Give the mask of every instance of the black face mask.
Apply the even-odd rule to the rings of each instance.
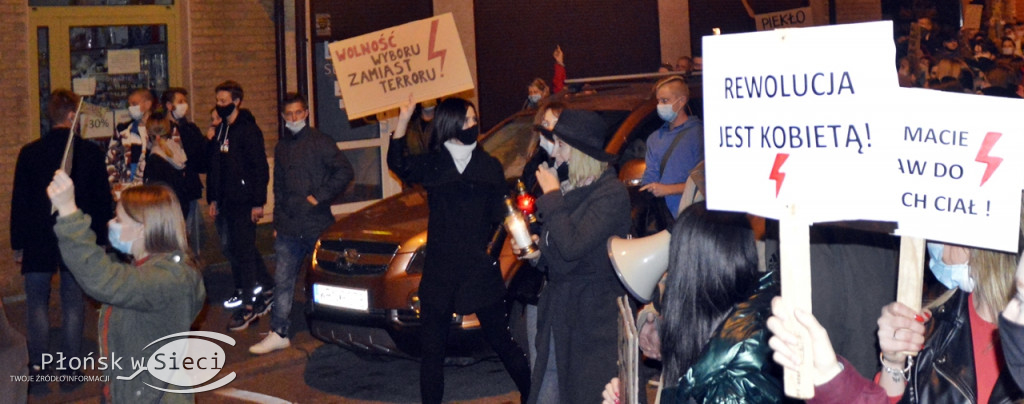
[[[216,112],[222,119],[226,120],[235,110],[235,103],[231,103],[226,106],[216,106]]]
[[[465,145],[468,145],[476,142],[479,135],[479,125],[475,125],[469,128],[457,130],[455,134],[455,138]]]

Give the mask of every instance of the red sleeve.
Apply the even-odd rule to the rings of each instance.
[[[883,404],[891,401],[882,387],[861,376],[852,365],[844,357],[837,357],[844,367],[840,374],[827,383],[815,387],[815,394],[814,398],[807,400],[807,404]]]
[[[565,67],[557,62],[554,65],[554,76],[552,80],[552,94],[560,93],[565,86],[565,81],[567,76]]]

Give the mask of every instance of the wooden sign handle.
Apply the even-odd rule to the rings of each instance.
[[[920,311],[922,306],[923,274],[925,259],[925,240],[921,238],[901,236],[899,271],[897,291],[897,301],[916,311]]]
[[[812,312],[809,224],[797,218],[795,208],[791,208],[789,216],[779,221],[781,289],[782,298],[790,309],[801,309],[807,312]],[[804,349],[801,369],[797,373],[784,368],[784,387],[786,396],[799,399],[808,399],[814,397],[814,389],[813,378],[815,373],[813,365],[812,351]],[[804,341],[809,340],[810,336],[803,330],[791,330],[797,332]]]

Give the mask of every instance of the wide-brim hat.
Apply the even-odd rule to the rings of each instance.
[[[615,156],[604,151],[604,140],[609,128],[604,120],[596,113],[592,111],[566,109],[560,115],[557,122],[551,132],[560,139],[574,148],[595,159],[604,162],[609,162],[615,159]]]

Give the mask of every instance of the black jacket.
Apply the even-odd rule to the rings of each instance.
[[[266,203],[269,178],[269,171],[262,132],[256,123],[252,114],[246,109],[240,109],[235,121],[229,125],[225,121],[217,129],[217,135],[213,141],[209,142],[210,163],[207,181],[207,202],[239,206],[260,207]]]
[[[926,341],[924,349],[917,355],[906,390],[900,403],[913,403],[941,404],[950,403],[974,403],[977,399],[977,391],[968,304],[968,294],[958,290],[950,299],[940,306],[932,310],[933,316],[926,331]],[[1010,403],[1022,399],[1024,395],[1014,382],[1009,372],[1003,369],[993,389],[989,403]]]
[[[155,153],[148,153],[146,159],[146,168],[144,172],[143,182],[146,184],[161,184],[166,186],[173,190],[179,201],[183,215],[183,217],[187,217],[189,212],[189,202],[192,199],[187,199],[187,178],[185,169],[177,169],[163,157]]]
[[[273,190],[275,199],[274,210],[274,226],[278,233],[290,236],[315,238],[334,222],[331,210],[331,202],[348,187],[354,176],[353,170],[348,160],[331,139],[316,129],[307,126],[295,135],[289,129],[280,139],[275,148],[274,185]],[[306,199],[311,194],[319,203],[315,206],[311,205]]]
[[[59,264],[62,270],[66,270],[61,260],[53,227],[56,221],[46,189],[60,165],[69,130],[65,128],[52,130],[42,138],[28,144],[21,149],[16,164],[11,206],[10,241],[13,250],[24,250],[21,272],[54,272]],[[102,245],[107,244],[107,223],[113,216],[113,201],[107,177],[104,153],[97,145],[76,137],[73,142],[73,158],[70,176],[74,182],[76,202],[81,210],[93,218],[91,228],[97,236],[96,243]]]
[[[444,147],[427,154],[407,155],[405,139],[391,140],[387,158],[389,168],[407,185],[420,184],[427,190],[429,212],[425,262],[419,290],[419,298],[425,303],[448,305],[454,303],[455,311],[461,314],[474,313],[477,309],[496,303],[504,297],[505,288],[498,265],[487,253],[487,246],[498,225],[504,217],[502,198],[506,189],[502,166],[498,160],[489,155],[479,146],[474,149],[470,160],[464,171],[460,174],[449,151]]]
[[[537,200],[538,216],[542,224],[539,246],[542,252],[539,266],[547,271],[549,281],[540,298],[538,309],[537,355],[534,369],[545,369],[550,356],[549,341],[554,340],[558,373],[559,398],[562,403],[592,403],[600,401],[604,384],[617,374],[617,326],[618,310],[615,298],[627,294],[608,259],[607,240],[613,234],[624,238],[631,228],[629,195],[613,169],[608,169],[594,183],[563,194],[557,191],[545,194]],[[543,371],[534,372],[530,400],[535,403],[542,382]]]
[[[183,118],[177,121],[177,126],[182,145],[188,160],[185,169],[184,198],[180,201],[183,205],[190,201],[198,199],[202,197],[203,186],[199,176],[200,174],[208,172],[208,156],[207,152],[208,142],[202,131],[193,123]]]

